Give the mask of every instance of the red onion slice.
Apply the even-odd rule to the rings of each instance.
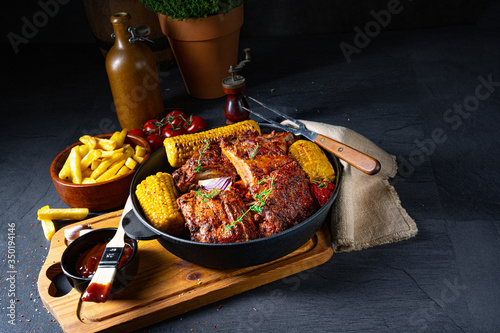
[[[208,191],[217,188],[223,190],[227,188],[232,185],[232,181],[231,177],[221,177],[219,178],[215,178],[211,179],[201,180],[198,183],[204,190]]]

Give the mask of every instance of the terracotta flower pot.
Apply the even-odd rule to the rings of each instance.
[[[168,39],[182,75],[188,93],[195,98],[206,99],[211,99],[224,96],[221,82],[228,74],[229,66],[237,64],[240,29],[243,23],[243,4],[224,15],[215,15],[199,19],[187,19],[180,21],[176,19],[172,19],[162,14],[158,15],[162,31]]]

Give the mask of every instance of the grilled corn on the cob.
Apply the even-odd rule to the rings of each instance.
[[[136,194],[142,209],[148,221],[157,229],[163,232],[176,236],[180,234],[184,228],[184,220],[178,208],[176,200],[179,195],[174,185],[172,176],[168,173],[158,172],[157,174],[149,176],[140,183],[136,189]]]
[[[289,149],[289,156],[298,161],[304,170],[309,176],[312,181],[327,181],[332,182],[335,178],[335,173],[334,168],[320,147],[313,142],[305,140],[298,140],[291,145]]]
[[[254,120],[247,120],[226,126],[217,128],[210,130],[191,134],[181,135],[164,139],[164,145],[169,163],[172,167],[177,168],[181,166],[197,151],[207,143],[203,141],[208,140],[211,142],[233,134],[242,133],[248,131],[258,131],[260,135],[260,127]]]

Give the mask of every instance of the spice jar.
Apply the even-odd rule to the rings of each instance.
[[[153,52],[141,41],[142,37],[134,35],[135,29],[129,27],[127,23],[132,17],[123,11],[112,15],[110,19],[114,29],[115,43],[106,56],[106,69],[119,122],[122,128],[132,129],[141,128],[146,121],[162,114],[164,110],[160,84]]]

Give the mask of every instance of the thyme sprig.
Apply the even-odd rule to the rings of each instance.
[[[237,222],[242,222],[245,215],[247,215],[251,211],[261,214],[267,200],[272,192],[274,188],[274,182],[275,176],[266,178],[265,176],[260,180],[258,182],[259,185],[263,183],[267,183],[268,185],[267,189],[264,190],[255,195],[252,195],[255,200],[255,202],[251,205],[249,207],[245,212],[229,225],[225,225],[227,231],[235,226]]]
[[[222,191],[218,188],[212,190],[208,192],[200,188],[201,189],[199,189],[195,191],[196,195],[200,195],[202,199],[203,202],[206,202],[211,199]]]
[[[258,143],[257,144],[253,150],[249,153],[249,157],[250,159],[254,159],[256,155],[257,151],[260,146]]]
[[[203,141],[206,145],[199,151],[199,157],[197,161],[197,165],[194,169],[194,171],[198,173],[198,172],[202,171],[201,162],[203,156],[206,151],[210,146],[210,142],[207,138]]]

